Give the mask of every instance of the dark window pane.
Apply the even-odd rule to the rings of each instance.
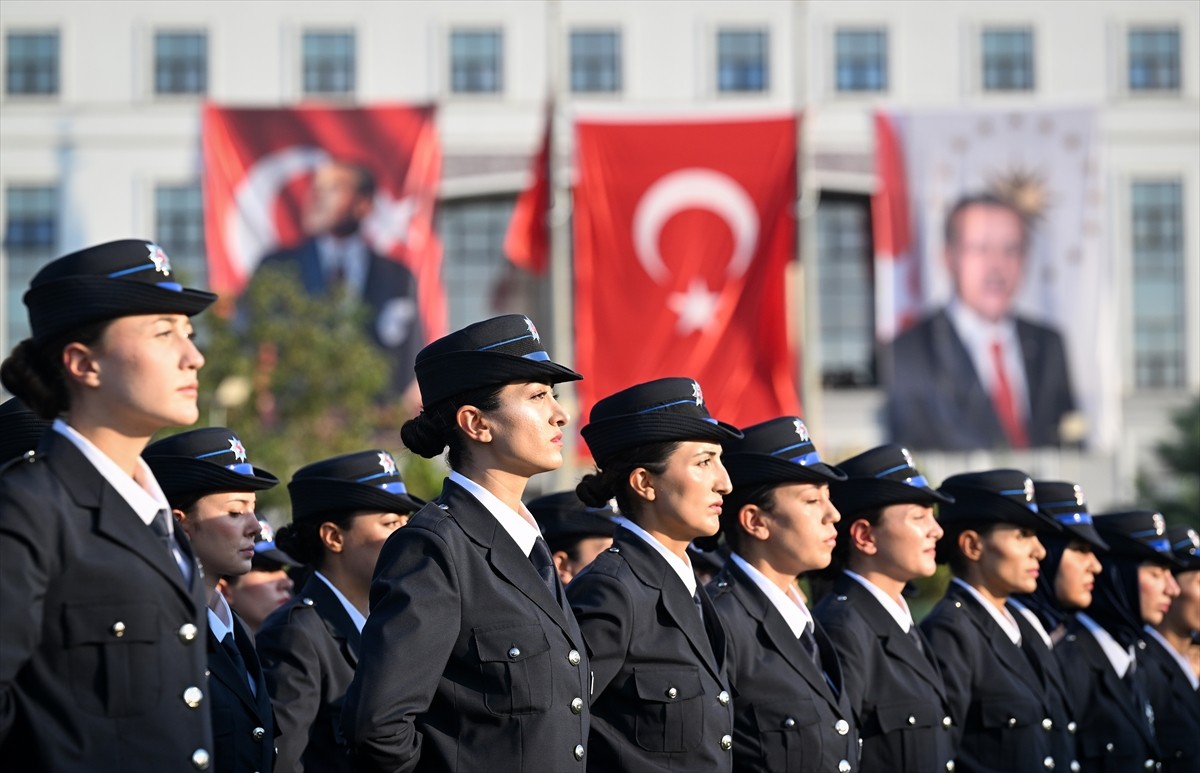
[[[155,35],[155,94],[204,94],[207,90],[207,33],[193,33],[159,33]]]
[[[835,35],[835,83],[837,91],[854,92],[873,92],[886,91],[888,87],[887,71],[888,67],[887,34],[885,30],[838,30]]]
[[[356,87],[356,42],[353,32],[305,32],[303,38],[303,88],[305,95],[353,94]]]
[[[499,30],[478,30],[466,31],[451,31],[451,90],[456,93],[500,93],[503,89],[503,39]]]
[[[57,189],[52,186],[9,186],[6,191],[4,234],[4,247],[6,255],[6,304],[8,340],[15,343],[29,336],[29,328],[26,308],[21,300],[36,272],[56,256],[58,216]]]
[[[158,185],[155,190],[155,239],[171,258],[173,270],[178,273],[185,285],[202,287],[207,286],[207,271],[201,186],[196,183],[181,185]]]
[[[983,88],[988,91],[1028,91],[1034,88],[1033,30],[1026,29],[992,29],[983,31],[982,45]]]
[[[32,33],[8,33],[6,37],[5,86],[8,95],[56,95],[59,91],[59,34],[55,31]]]
[[[821,369],[822,384],[831,387],[858,387],[874,385],[876,381],[874,362],[874,299],[869,211],[867,197],[823,197],[817,212],[817,242],[820,303]]]
[[[575,31],[570,34],[571,88],[572,92],[621,92],[621,37],[618,31],[592,31]]]
[[[1178,91],[1180,87],[1180,34],[1178,28],[1134,28],[1128,32],[1128,86],[1131,91]]]
[[[768,34],[764,30],[722,30],[717,33],[717,78],[718,90],[722,92],[762,92],[769,88]]]
[[[1133,260],[1133,336],[1136,387],[1171,388],[1184,386],[1184,248],[1182,186],[1179,181],[1135,182],[1131,188]]]
[[[437,229],[444,245],[443,276],[448,298],[450,329],[457,329],[494,314],[492,297],[498,280],[503,276],[506,266],[502,246],[514,203],[512,196],[451,201],[440,204],[437,215]]]

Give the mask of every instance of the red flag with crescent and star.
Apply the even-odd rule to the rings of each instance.
[[[434,232],[433,219],[441,170],[441,153],[433,106],[384,105],[358,108],[312,107],[256,109],[229,108],[209,104],[204,108],[202,140],[205,229],[211,289],[224,295],[238,295],[245,287],[262,256],[280,247],[299,242],[304,236],[301,222],[302,201],[316,169],[331,159],[364,165],[375,176],[376,190],[372,211],[361,227],[363,236],[376,253],[403,263],[416,278],[419,310],[428,339],[444,335],[446,328],[446,300],[441,278],[441,245]]]
[[[586,379],[578,383],[584,415],[598,399],[631,385],[659,377],[688,376],[700,382],[713,416],[741,427],[800,410],[787,310],[785,273],[795,246],[796,156],[797,119],[790,117],[768,119],[639,123],[584,121],[576,124],[578,173],[574,204],[576,365]]]

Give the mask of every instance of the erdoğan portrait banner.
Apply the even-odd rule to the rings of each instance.
[[[441,247],[432,226],[441,170],[441,153],[433,106],[388,105],[359,108],[306,107],[271,109],[243,109],[207,105],[203,117],[203,173],[205,224],[211,288],[222,294],[237,295],[244,289],[262,257],[275,249],[297,243],[307,236],[302,227],[303,200],[315,170],[330,160],[356,163],[372,171],[377,187],[372,210],[362,227],[363,236],[375,251],[407,266],[416,279],[422,325],[430,339],[446,333],[446,303],[441,281]]]
[[[600,398],[631,385],[659,377],[688,376],[699,382],[712,415],[740,427],[799,411],[786,302],[785,271],[795,249],[796,118],[790,117],[759,120],[636,122],[583,121],[576,124],[578,174],[574,210],[576,357],[578,369],[587,378],[578,385],[584,413]]]

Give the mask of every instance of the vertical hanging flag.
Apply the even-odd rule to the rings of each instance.
[[[579,386],[584,412],[601,397],[638,382],[665,376],[693,376],[702,386],[713,414],[740,426],[799,411],[785,294],[785,270],[795,248],[796,118],[767,119],[654,123],[581,122],[577,126],[578,177],[574,213],[577,367],[587,377]]]
[[[877,112],[874,116],[875,136],[875,166],[877,187],[871,198],[871,211],[873,226],[877,338],[887,342],[915,321],[921,310],[919,263],[913,253],[912,228],[902,144],[899,129],[889,115]]]
[[[237,296],[244,289],[264,255],[298,266],[306,289],[312,293],[328,292],[330,253],[338,260],[347,260],[347,236],[359,237],[367,259],[354,284],[373,312],[369,325],[371,337],[386,351],[393,366],[395,387],[406,388],[412,381],[412,359],[421,346],[446,332],[446,300],[441,278],[441,246],[432,225],[441,171],[441,151],[432,108],[395,105],[353,108],[234,109],[208,105],[203,114],[203,175],[205,224],[211,288],[219,293]],[[353,233],[338,233],[337,247],[330,247],[329,234],[313,232],[312,218],[305,229],[305,208],[314,201],[307,196],[315,173],[333,162],[364,168],[374,179],[374,193],[365,215],[348,226]]]
[[[518,196],[506,234],[503,247],[505,254],[514,265],[534,274],[543,274],[548,266],[550,249],[549,228],[546,219],[550,208],[552,191],[550,173],[553,108],[551,104],[546,111],[544,131],[540,144],[532,160],[531,179],[529,186]]]

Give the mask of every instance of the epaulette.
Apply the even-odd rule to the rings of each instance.
[[[44,458],[45,454],[39,455],[36,450],[30,450],[19,456],[9,460],[0,466],[0,476],[6,473],[11,469],[18,466],[22,463],[34,463]]]

